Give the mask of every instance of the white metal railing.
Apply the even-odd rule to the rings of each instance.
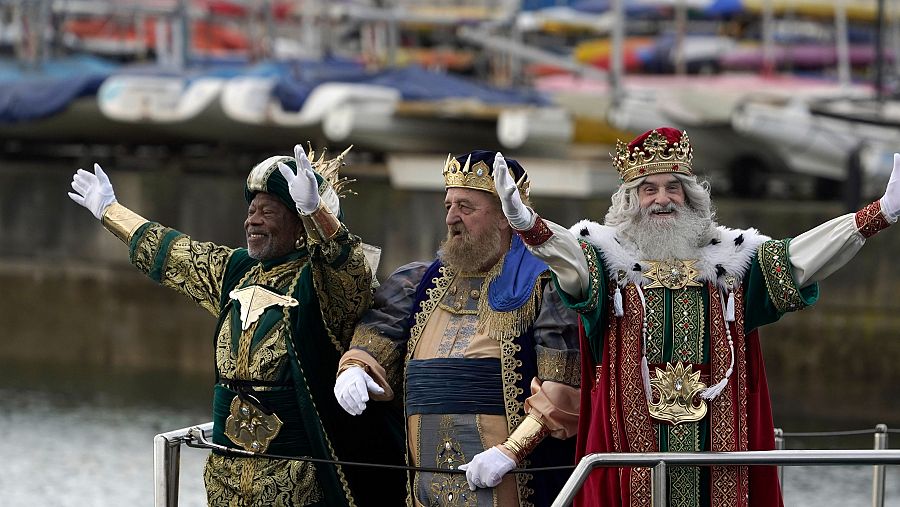
[[[878,424],[874,429],[874,450],[783,450],[786,437],[799,437],[840,436],[873,433],[869,430],[808,433],[789,433],[775,429],[776,450],[770,451],[675,453],[613,453],[593,454],[583,457],[551,506],[558,507],[569,505],[591,471],[597,467],[646,467],[651,469],[652,507],[665,507],[667,502],[666,473],[667,466],[756,465],[779,465],[779,481],[783,482],[781,466],[814,465],[873,465],[873,507],[884,507],[885,465],[900,465],[900,450],[887,450],[889,429],[883,424]],[[178,502],[181,445],[211,437],[213,422],[209,422],[155,435],[154,440],[154,507],[177,507]]]
[[[180,450],[183,443],[191,438],[189,434],[192,429],[199,428],[207,438],[212,434],[213,423],[209,422],[204,424],[193,426],[159,434],[154,437],[154,507],[177,507],[178,501],[180,465]]]
[[[553,503],[552,507],[563,507],[569,505],[591,471],[597,466],[612,467],[646,467],[651,469],[651,506],[656,507],[663,507],[667,506],[666,467],[671,466],[752,465],[781,465],[785,466],[808,465],[856,465],[860,464],[887,465],[900,465],[900,450],[869,450],[784,450],[762,451],[678,453],[611,453],[593,454],[586,456],[581,460]]]

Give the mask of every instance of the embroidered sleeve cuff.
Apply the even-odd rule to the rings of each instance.
[[[581,379],[581,367],[580,352],[577,350],[561,350],[540,346],[536,346],[538,377],[543,381],[554,381],[574,387],[579,387]]]
[[[320,201],[319,207],[309,215],[301,213],[301,219],[307,231],[308,236],[312,242],[326,242],[332,239],[341,228],[341,222],[335,217],[324,203]]]
[[[337,374],[338,376],[347,369],[354,366],[359,366],[376,381],[375,382],[385,390],[384,394],[378,395],[374,393],[370,393],[370,397],[374,400],[379,401],[388,401],[394,399],[394,392],[391,385],[387,380],[385,370],[377,360],[363,350],[357,349],[351,349],[344,354],[340,359]]]
[[[107,207],[101,218],[101,222],[104,227],[126,244],[129,244],[134,233],[144,224],[149,221],[118,203],[115,202]]]
[[[514,455],[517,463],[521,463],[537,446],[550,432],[543,423],[537,418],[529,413],[522,421],[502,445]]]
[[[813,284],[802,291],[796,284],[792,272],[788,249],[789,240],[770,240],[763,243],[759,248],[757,254],[769,297],[778,312],[783,313],[800,310],[812,304],[818,297],[817,285]]]
[[[896,220],[892,221],[882,212],[880,200],[876,200],[856,213],[855,218],[856,225],[859,232],[864,238],[868,238],[879,232],[879,231],[888,227]]]
[[[548,240],[553,234],[552,232],[543,220],[535,214],[535,221],[533,226],[527,230],[514,230],[522,239],[525,244],[532,246],[537,246],[542,244]]]

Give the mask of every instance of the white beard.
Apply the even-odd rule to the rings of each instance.
[[[619,226],[617,231],[620,238],[633,242],[642,255],[642,259],[651,260],[682,259],[697,259],[700,248],[708,243],[712,233],[713,224],[689,206],[683,205],[670,205],[675,211],[675,215],[667,217],[655,215],[654,212],[665,208],[655,205],[641,211],[628,222]]]

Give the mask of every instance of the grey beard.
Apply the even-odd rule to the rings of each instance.
[[[633,242],[641,254],[641,258],[646,260],[691,259],[697,258],[699,248],[708,242],[711,237],[712,222],[704,218],[690,206],[680,205],[673,207],[676,211],[674,219],[668,220],[659,220],[651,217],[652,211],[662,208],[658,206],[643,209],[628,222],[618,227],[617,233],[619,237]]]
[[[487,260],[501,256],[503,252],[502,237],[499,230],[491,228],[479,237],[475,237],[466,231],[457,237],[452,237],[449,232],[447,236],[440,246],[438,255],[443,264],[457,272],[477,272],[482,270],[483,266]]]

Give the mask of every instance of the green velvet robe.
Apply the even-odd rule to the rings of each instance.
[[[284,423],[265,451],[277,456],[310,456],[321,459],[403,464],[402,413],[397,406],[381,404],[359,417],[351,417],[339,407],[332,393],[338,359],[348,346],[357,318],[371,303],[371,275],[358,239],[342,227],[333,239],[323,244],[314,244],[279,259],[262,262],[250,258],[246,249],[236,249],[194,241],[177,231],[151,222],[138,229],[130,240],[130,261],[153,280],[186,296],[219,318],[214,339],[216,381],[213,408],[213,442],[233,448],[242,448],[223,431],[237,390],[247,390]],[[313,463],[286,459],[244,458],[211,453],[205,471],[209,505],[397,505],[405,495],[403,472]],[[256,319],[241,314],[241,304],[229,296],[233,290],[255,285],[296,300],[296,306],[268,305]]]

